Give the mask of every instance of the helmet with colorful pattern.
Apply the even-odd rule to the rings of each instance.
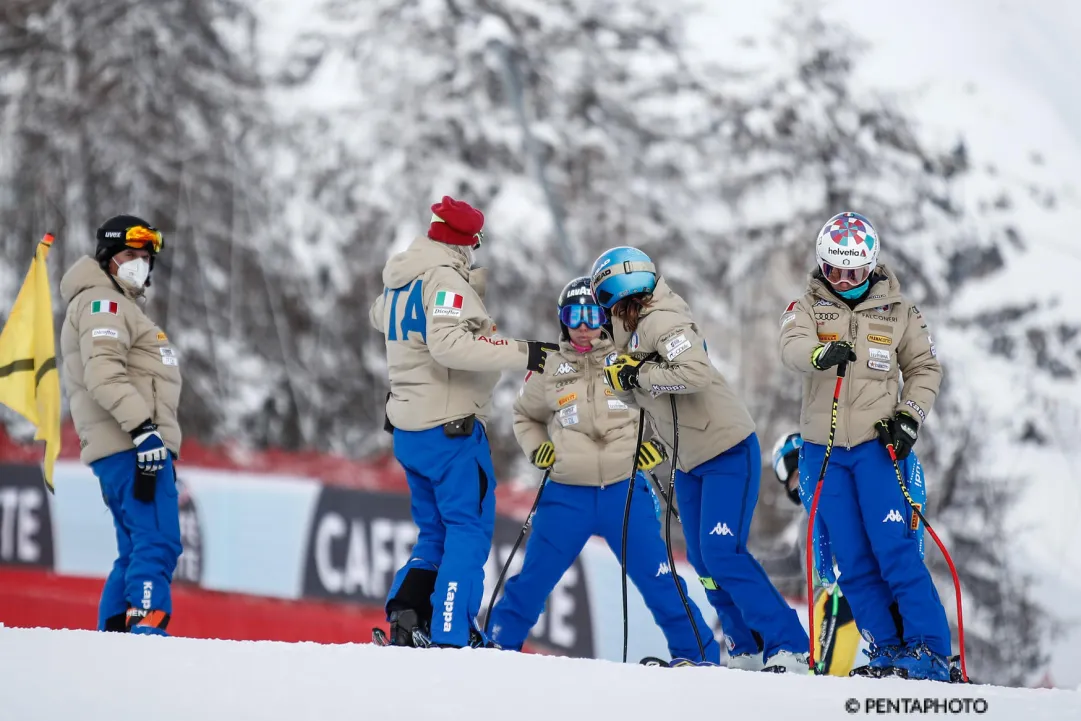
[[[816,243],[816,256],[818,265],[827,281],[832,285],[846,284],[851,288],[862,284],[870,275],[877,265],[880,243],[877,231],[865,216],[852,212],[842,212],[832,217],[820,230]]]

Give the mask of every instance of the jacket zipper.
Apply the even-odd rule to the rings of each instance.
[[[583,370],[587,373],[587,404],[591,413],[593,412],[595,392],[596,377],[592,370],[592,356],[589,354],[584,354],[585,366]],[[601,462],[601,453],[597,453],[597,466],[598,476],[601,482],[600,489],[605,490],[605,484]],[[598,422],[599,414],[593,413],[594,429],[595,432],[599,431]]]
[[[844,397],[846,417],[845,427],[846,437],[846,449],[851,451],[851,424],[852,408],[850,400],[850,396],[851,382],[845,382],[844,385]],[[858,320],[854,310],[848,309],[850,314],[849,325],[849,334],[854,349],[858,341]],[[854,377],[855,369],[850,369],[850,373],[848,376],[849,381]]]

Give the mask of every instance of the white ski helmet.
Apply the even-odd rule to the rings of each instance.
[[[816,258],[823,275],[831,285],[846,284],[851,288],[862,284],[876,267],[880,244],[877,232],[867,218],[855,212],[842,212],[832,217],[820,230],[816,243]]]

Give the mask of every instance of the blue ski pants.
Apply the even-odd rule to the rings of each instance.
[[[601,488],[569,485],[550,481],[544,489],[534,518],[521,572],[507,581],[504,595],[493,609],[491,627],[492,639],[507,649],[520,649],[544,608],[547,597],[593,535],[602,536],[618,559],[622,554],[622,534],[628,488],[628,480]],[[701,660],[695,633],[671,576],[666,549],[648,480],[639,473],[633,491],[627,533],[627,575],[642,595],[656,622],[665,635],[671,657]],[[706,661],[719,664],[719,647],[695,602],[687,598],[705,649]],[[680,577],[679,582],[686,594],[686,582]]]
[[[182,548],[175,471],[171,456],[157,475],[153,502],[138,501],[132,493],[137,471],[136,450],[112,454],[89,465],[99,480],[104,501],[111,513],[116,533],[118,555],[104,585],[99,605],[98,630],[105,630],[109,619],[118,615],[124,615],[129,607],[172,613],[171,582]],[[167,635],[163,629],[141,627],[135,632]]]
[[[687,555],[707,589],[707,595],[719,615],[731,654],[763,652],[764,660],[780,650],[806,654],[809,649],[809,640],[795,612],[776,589],[761,566],[748,550],[746,544],[758,498],[761,473],[761,452],[757,435],[753,433],[737,445],[688,472],[677,471],[675,487],[687,548]],[[758,648],[755,632],[762,638],[762,649]]]
[[[879,645],[896,645],[901,642],[889,607],[895,602],[902,618],[905,644],[926,643],[932,651],[949,657],[951,647],[948,623],[941,601],[921,554],[921,538],[911,528],[912,513],[898,483],[895,469],[886,449],[875,439],[850,449],[834,446],[820,494],[818,514],[825,526],[840,572],[839,584],[848,599],[858,626],[868,640]],[[799,463],[803,493],[813,493],[825,454],[824,445],[804,443]]]
[[[489,444],[483,424],[477,421],[470,436],[447,437],[442,427],[421,431],[394,430],[394,454],[405,470],[410,491],[412,517],[420,532],[409,561],[398,571],[388,594],[388,610],[412,571],[420,571],[435,582],[429,597],[432,613],[430,637],[434,644],[461,647],[469,646],[470,628],[475,626],[484,591],[484,565],[490,552],[495,518],[495,493],[496,481]]]

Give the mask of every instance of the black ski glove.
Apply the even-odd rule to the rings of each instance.
[[[527,345],[528,351],[527,370],[543,374],[547,354],[554,351],[558,350],[558,345],[541,341],[534,341],[524,341]]]
[[[880,442],[885,446],[892,444],[898,461],[902,460],[908,456],[917,440],[918,430],[918,424],[909,414],[902,412],[897,412],[892,419],[881,419],[876,425]]]
[[[130,432],[133,443],[136,447],[136,459],[137,463],[136,474],[133,485],[133,495],[137,500],[148,503],[153,502],[155,495],[157,471],[164,467],[168,452],[161,436],[157,430],[157,426],[148,419]]]
[[[823,345],[817,346],[811,354],[811,365],[818,370],[826,370],[843,362],[850,362],[858,360],[850,342],[843,341],[832,341]]]

